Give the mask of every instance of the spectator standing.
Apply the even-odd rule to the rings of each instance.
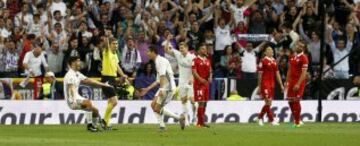
[[[35,44],[34,49],[31,51],[26,53],[25,58],[24,56],[23,64],[25,69],[25,73],[29,76],[34,78],[34,99],[38,99],[39,97],[39,89],[41,88],[42,82],[42,66],[44,67],[46,71],[48,70],[48,66],[44,53],[43,53],[41,48],[39,45]]]
[[[122,54],[121,67],[122,67],[125,74],[130,77],[135,77],[137,69],[140,67],[141,63],[141,57],[139,52],[135,45],[134,41],[132,37],[128,37],[127,40],[127,42],[123,50]]]
[[[241,48],[240,51],[242,63],[241,65],[242,77],[244,79],[256,79],[257,77],[256,70],[257,72],[257,54],[259,53],[260,49],[265,43],[263,43],[258,46],[254,48],[253,45],[253,43],[249,42],[248,42],[245,48]]]
[[[51,47],[45,51],[47,51],[47,57],[49,66],[49,70],[54,73],[54,74],[58,76],[62,75],[62,71],[63,65],[62,63],[64,59],[64,55],[60,48],[58,43],[53,43]]]

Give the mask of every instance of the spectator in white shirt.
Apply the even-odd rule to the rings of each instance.
[[[32,77],[38,77],[42,75],[41,66],[43,65],[46,71],[48,71],[48,65],[43,52],[42,53],[42,49],[39,45],[35,44],[34,47],[35,48],[31,51],[26,53],[23,61],[23,65],[26,71],[24,72],[27,74],[31,76]]]
[[[244,14],[247,9],[253,4],[257,1],[256,0],[252,0],[246,3],[245,4],[244,0],[236,0],[236,4],[231,4],[231,0],[227,0],[227,3],[230,4],[230,7],[234,14],[235,23],[238,24],[238,22],[244,21],[242,22],[247,22],[245,18],[245,14]]]
[[[298,42],[300,38],[298,34],[293,30],[293,27],[291,23],[285,23],[283,26],[283,33],[284,31],[285,35],[289,35],[292,41],[291,42],[289,46],[291,50],[292,49],[293,49],[296,43],[297,42]]]
[[[257,54],[258,54],[260,49],[265,43],[260,44],[260,45],[255,48],[254,48],[252,43],[250,42],[248,42],[245,48],[241,48],[240,52],[241,56],[242,63],[241,66],[242,75],[242,79],[256,79],[257,77],[256,70],[257,72]]]
[[[27,33],[29,34],[33,34],[38,37],[43,34],[44,34],[44,31],[43,31],[45,27],[44,28],[44,24],[41,23],[40,19],[40,15],[38,14],[34,14],[33,19],[33,21],[28,24],[27,27]]]
[[[30,12],[30,5],[26,3],[25,2],[22,6],[21,10],[22,11],[17,14],[16,15],[14,19],[15,25],[16,27],[25,26],[25,27],[30,23],[32,23],[33,17],[33,16]]]
[[[66,16],[66,12],[67,8],[66,4],[61,0],[53,0],[53,1],[50,6],[50,10],[52,14],[57,10],[61,12],[61,16]]]
[[[215,37],[215,50],[214,54],[215,54],[214,58],[214,62],[215,62],[219,61],[220,57],[219,55],[224,54],[223,51],[224,51],[226,46],[231,45],[234,41],[231,35],[231,33],[233,22],[234,20],[232,19],[227,25],[224,18],[220,18],[220,13],[221,13],[219,8],[218,7],[215,13],[215,23],[214,27]],[[231,13],[232,15],[234,14],[232,13]],[[234,17],[232,16],[231,16],[232,18]]]
[[[344,39],[338,39],[337,44],[336,46],[335,43],[332,38],[333,37],[329,37],[327,38],[331,38],[328,43],[329,43],[331,50],[333,54],[334,59],[334,63],[338,63],[333,67],[334,71],[334,75],[336,79],[348,79],[349,77],[349,58],[347,57],[344,59],[343,58],[349,54],[352,48],[353,44],[351,41],[347,41],[347,43],[346,44]],[[343,59],[342,61],[339,60]]]

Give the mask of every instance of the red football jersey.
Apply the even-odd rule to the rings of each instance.
[[[262,59],[258,66],[258,71],[262,73],[262,77],[261,86],[262,87],[274,88],[275,87],[276,75],[277,70],[278,72],[278,67],[275,59],[267,57],[266,57]]]
[[[300,78],[302,71],[302,69],[307,68],[308,68],[308,60],[307,56],[302,53],[298,54],[293,56],[291,56],[290,63],[290,69],[289,67],[290,72],[290,76],[288,80],[288,87],[287,98],[289,99],[293,99],[293,98],[297,99],[301,99],[304,93],[305,88],[306,80],[305,80],[302,82],[298,91],[294,91],[293,88]]]
[[[211,61],[207,58],[203,58],[198,56],[193,60],[192,69],[196,70],[197,74],[202,78],[206,80],[208,80],[210,76],[211,70]],[[195,78],[194,80],[194,83],[198,82]]]
[[[307,68],[308,68],[308,59],[306,55],[302,53],[290,57],[290,77],[289,84],[296,84],[296,83],[300,78],[302,71],[302,69]]]

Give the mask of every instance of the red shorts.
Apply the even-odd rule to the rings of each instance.
[[[287,99],[290,100],[294,99],[295,100],[301,100],[303,96],[305,88],[305,84],[300,85],[300,87],[298,91],[294,91],[293,89],[295,85],[296,84],[289,84],[287,90]]]
[[[268,87],[262,87],[260,92],[261,94],[261,98],[264,99],[273,99],[275,94],[274,88]]]
[[[210,94],[209,91],[209,85],[195,85],[194,83],[194,100],[197,102],[208,101],[209,99]]]

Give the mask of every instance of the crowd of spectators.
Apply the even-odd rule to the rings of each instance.
[[[149,61],[146,53],[150,45],[156,45],[160,54],[169,59],[176,74],[177,71],[177,61],[163,50],[163,43],[169,34],[175,36],[170,41],[173,48],[177,48],[177,44],[185,41],[193,52],[202,41],[207,44],[209,57],[212,59],[215,77],[231,77],[239,79],[256,79],[256,67],[264,48],[271,46],[274,50],[283,80],[286,76],[287,65],[292,46],[297,41],[304,41],[307,45],[306,53],[309,57],[310,63],[310,75],[314,80],[321,69],[319,64],[324,63],[325,78],[347,79],[352,75],[358,74],[360,66],[356,65],[359,60],[360,22],[360,8],[358,0],[333,0],[327,6],[326,15],[320,12],[320,0],[21,0],[0,0],[0,77],[21,77],[30,76],[34,77],[43,76],[48,71],[54,72],[56,77],[62,77],[67,71],[67,59],[71,56],[81,56],[81,72],[90,77],[101,77],[101,52],[106,45],[104,37],[114,37],[119,41],[118,55],[121,67],[128,76],[135,78],[134,84],[136,88],[141,88],[140,82],[150,82],[155,80],[154,66]],[[321,33],[322,28],[325,29],[326,39],[325,59],[320,61]],[[326,24],[321,24],[324,19]],[[242,34],[246,37],[238,37]]]

